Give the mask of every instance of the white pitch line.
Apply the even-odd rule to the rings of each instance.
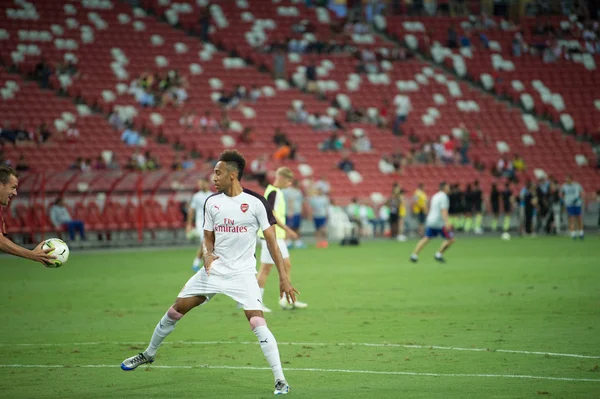
[[[285,368],[285,372],[324,372],[335,373],[358,374],[390,375],[407,376],[440,377],[461,377],[494,378],[531,379],[562,381],[585,382],[600,382],[599,379],[560,377],[508,374],[474,374],[452,373],[441,373],[398,371],[355,370],[349,369],[332,369],[310,368]],[[251,370],[256,371],[271,370],[271,367],[236,366],[214,365],[204,365],[185,365],[179,366],[157,365],[148,367],[160,369],[219,369],[242,370]],[[112,368],[119,368],[119,365],[109,365],[105,364],[89,365],[44,365],[22,364],[0,364],[0,368]]]
[[[567,353],[503,349],[479,348],[451,347],[432,345],[397,344],[389,343],[355,343],[351,342],[345,343],[302,342],[278,342],[279,345],[284,346],[288,345],[295,346],[353,346],[376,347],[391,347],[413,349],[431,349],[455,351],[490,352],[531,355],[593,359],[600,359],[599,355],[587,355]],[[99,341],[95,342],[63,343],[0,343],[0,347],[17,346],[43,347],[64,346],[83,346],[106,345],[147,345],[147,342],[114,342]],[[167,341],[162,344],[201,345],[219,345],[223,344],[234,345],[257,345],[257,341]]]

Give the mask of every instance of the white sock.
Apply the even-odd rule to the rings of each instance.
[[[571,237],[576,237],[576,231],[572,230],[574,231],[571,231]]]
[[[584,231],[583,230],[579,230],[579,234],[580,236],[584,236]]]
[[[200,265],[202,261],[199,257],[196,257],[193,262],[193,266],[200,266]]]
[[[153,358],[156,356],[156,352],[163,341],[174,329],[177,321],[170,318],[165,314],[155,328],[148,348],[143,352]]]
[[[275,381],[280,380],[285,380],[281,364],[281,362],[277,345],[275,338],[266,325],[261,326],[257,326],[253,331],[257,337],[261,348],[265,357],[273,372]]]
[[[418,255],[414,253],[411,255],[411,258],[417,259],[418,257]]]
[[[436,252],[435,256],[436,258],[440,258],[442,257],[442,253],[440,252]]]

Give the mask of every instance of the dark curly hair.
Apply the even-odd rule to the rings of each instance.
[[[218,160],[218,161],[226,163],[227,167],[230,171],[235,170],[238,172],[238,180],[241,180],[242,178],[246,163],[246,160],[240,152],[236,150],[227,150],[222,152]]]

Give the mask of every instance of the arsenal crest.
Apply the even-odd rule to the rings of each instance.
[[[245,213],[249,208],[249,205],[246,203],[242,203],[240,207],[241,211]]]

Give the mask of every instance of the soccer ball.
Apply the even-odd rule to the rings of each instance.
[[[504,232],[503,234],[502,232],[501,239],[507,241],[511,239],[511,235],[507,232]]]
[[[45,250],[49,248],[53,248],[54,249],[48,253],[57,257],[52,261],[54,262],[46,267],[53,268],[58,268],[62,266],[68,260],[70,252],[69,248],[65,242],[60,239],[56,238],[50,238],[52,239],[45,240],[42,246],[42,249]]]

